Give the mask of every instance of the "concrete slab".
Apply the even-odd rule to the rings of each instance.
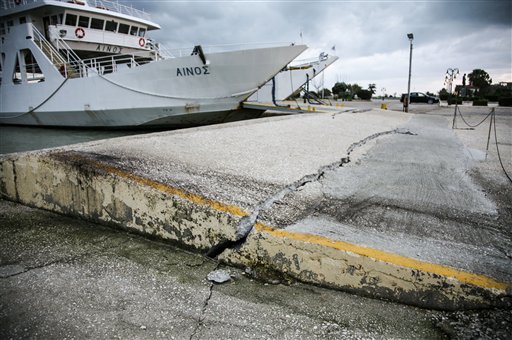
[[[84,221],[0,200],[0,339],[81,339],[85,338],[166,339],[357,339],[365,338],[442,339],[448,334],[455,338],[506,338],[512,331],[512,310],[439,312],[372,299],[298,283],[266,283],[256,279],[243,270],[223,266],[216,261],[128,233],[120,232]],[[219,285],[206,281],[206,275],[218,266],[231,272],[232,281]]]
[[[495,198],[486,197],[481,188],[467,173],[472,167],[463,146],[451,130],[449,117],[419,116],[384,110],[360,110],[365,112],[325,113],[280,117],[101,141],[41,152],[5,156],[1,158],[0,189],[4,197],[34,206],[134,230],[159,237],[215,255],[229,263],[254,266],[292,276],[305,281],[432,308],[469,308],[510,304],[510,251],[510,231],[506,229]],[[485,252],[488,256],[472,256],[473,252]],[[482,242],[492,235],[492,241]]]

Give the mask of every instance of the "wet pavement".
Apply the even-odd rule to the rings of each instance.
[[[505,210],[510,210],[508,196],[492,198],[468,173],[478,161],[467,156],[467,148],[449,128],[449,121],[444,117],[436,115],[416,115],[400,128],[408,133],[396,132],[380,138],[372,148],[354,162],[349,162],[324,173],[318,182],[310,182],[294,193],[288,195],[260,218],[266,223],[293,231],[325,236],[396,253],[401,255],[489,275],[506,282],[512,282],[512,276],[510,256],[512,249],[510,225],[511,220],[504,214],[500,216],[496,202],[500,202]]]
[[[281,117],[101,141],[26,154],[12,154],[1,158],[0,189],[3,197],[90,221],[86,222],[2,202],[1,240],[2,320],[9,338],[25,334],[57,335],[54,329],[66,329],[71,337],[116,337],[237,338],[378,338],[499,337],[510,332],[510,284],[512,280],[512,189],[502,167],[512,170],[512,110],[496,107],[494,127],[489,118],[476,128],[468,128],[459,114],[452,129],[454,107],[411,105],[411,113],[371,109],[373,104],[352,110]],[[170,246],[93,225],[91,221],[128,229],[209,255],[217,260],[176,250]],[[227,268],[234,274],[233,282],[217,286],[206,281],[207,273],[228,263],[242,269]],[[418,309],[296,283],[295,280],[423,307]],[[490,108],[461,107],[465,120],[475,125],[490,113]],[[478,307],[492,308],[484,311],[434,312],[429,309],[465,309]],[[496,129],[496,136],[486,151],[489,127]],[[29,321],[37,326],[21,328]],[[85,321],[89,329],[77,326]],[[39,308],[45,316],[35,314]]]
[[[68,339],[76,338],[171,339],[377,339],[387,338],[410,339],[476,338],[486,339],[507,338],[512,331],[512,311],[498,309],[458,312],[440,312],[372,299],[294,282],[262,281],[253,270],[224,267],[216,261],[129,233],[0,200],[0,327],[0,339],[37,338]],[[232,280],[224,284],[212,284],[206,280],[208,273],[217,268],[224,268],[232,274]]]

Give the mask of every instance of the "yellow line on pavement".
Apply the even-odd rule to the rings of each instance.
[[[192,193],[186,191],[166,184],[143,177],[97,161],[80,156],[75,154],[76,155],[66,155],[66,157],[78,160],[83,163],[87,163],[94,168],[99,169],[122,178],[128,179],[136,183],[155,189],[159,191],[185,199],[197,204],[208,206],[218,211],[228,213],[237,216],[243,217],[248,215],[248,213],[238,206],[226,204]]]
[[[403,267],[426,272],[456,279],[461,282],[485,288],[491,288],[505,290],[509,287],[509,284],[497,281],[484,275],[480,275],[462,271],[446,266],[418,260],[368,247],[330,239],[326,237],[304,233],[288,231],[271,227],[260,223],[256,223],[255,228],[260,232],[264,232],[276,237],[305,242],[348,252]],[[76,155],[71,156],[67,155],[70,158],[78,159],[82,162],[88,163],[93,167],[140,184],[168,194],[174,195],[200,205],[205,205],[219,211],[242,217],[249,214],[238,206],[226,204],[191,193],[181,189],[140,176],[100,162]]]
[[[371,258],[380,261],[393,264],[399,266],[409,268],[456,279],[461,282],[485,288],[491,288],[505,290],[510,286],[506,283],[500,282],[486,276],[462,271],[442,265],[422,261],[383,251],[367,247],[331,239],[321,236],[304,233],[288,231],[267,226],[261,223],[257,223],[255,227],[258,231],[267,233],[273,236],[283,238],[315,244],[344,251]]]

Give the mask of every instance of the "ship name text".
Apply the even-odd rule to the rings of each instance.
[[[204,66],[200,67],[198,66],[196,67],[187,67],[177,68],[176,77],[183,76],[192,76],[207,75],[211,74],[208,66]]]
[[[103,52],[117,53],[119,54],[121,53],[123,48],[122,47],[109,45],[98,44],[96,50],[96,51]]]

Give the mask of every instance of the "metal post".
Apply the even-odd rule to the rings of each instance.
[[[493,119],[495,119],[495,110],[493,107],[492,111],[493,113],[491,114],[490,121],[488,136],[487,144],[486,149],[485,160],[487,160],[488,152],[490,141],[491,131],[493,124]]]
[[[407,36],[409,38],[410,44],[410,52],[409,63],[409,67],[408,84],[407,97],[404,101],[404,105],[406,104],[405,108],[405,112],[409,112],[410,96],[411,73],[412,63],[412,56],[413,46],[412,42],[414,38],[413,33],[408,33]]]

